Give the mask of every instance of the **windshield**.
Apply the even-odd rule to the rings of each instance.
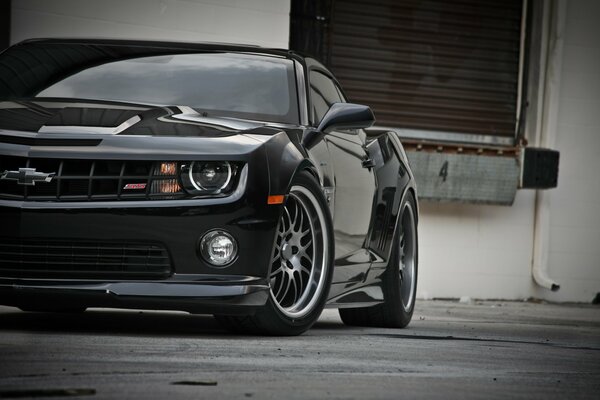
[[[139,56],[125,54],[126,59],[111,60],[115,55],[109,53],[104,57],[94,54],[92,63],[89,56],[73,62],[73,56],[64,58],[64,66],[60,65],[61,51],[53,53],[53,45],[48,45],[44,51],[36,52],[36,57],[21,58],[30,70],[14,78],[18,80],[26,80],[26,88],[22,89],[16,84],[13,93],[0,93],[1,98],[5,100],[29,98],[61,98],[118,101],[160,105],[186,105],[208,115],[228,116],[284,123],[298,123],[298,109],[293,61],[287,59],[264,55],[237,53],[192,53]],[[0,69],[15,60],[7,56],[10,50],[0,55]],[[10,76],[3,75],[1,81],[9,80]],[[11,82],[0,82],[10,86]],[[39,48],[41,44],[36,44],[35,48]],[[62,69],[57,70],[57,63]]]

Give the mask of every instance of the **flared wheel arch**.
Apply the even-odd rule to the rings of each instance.
[[[322,186],[312,173],[304,170],[299,170],[297,175],[295,175],[290,186],[290,191],[297,185],[307,189],[312,186],[311,191],[322,213],[322,229],[327,238],[323,244],[328,250],[324,253],[325,257],[322,284],[322,290],[317,291],[318,300],[309,302],[309,308],[296,316],[284,312],[275,302],[271,294],[265,306],[258,309],[254,315],[240,316],[214,315],[223,326],[232,331],[253,334],[261,334],[282,336],[297,335],[302,333],[309,329],[319,316],[327,300],[333,272],[334,259],[333,230],[332,220],[325,197],[322,191]],[[269,265],[267,277],[271,277],[271,265]],[[282,205],[279,220],[284,211],[284,205]],[[275,246],[275,233],[273,242]]]

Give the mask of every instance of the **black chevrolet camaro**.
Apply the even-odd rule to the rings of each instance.
[[[334,76],[316,60],[290,51],[246,46],[111,40],[42,39],[23,42],[0,53],[0,303],[30,311],[80,312],[90,307],[161,309],[213,314],[227,329],[258,334],[297,335],[309,329],[325,307],[338,308],[344,324],[404,328],[413,315],[417,275],[417,200],[414,179],[398,136],[390,132],[366,132],[375,121],[370,107],[349,103]]]

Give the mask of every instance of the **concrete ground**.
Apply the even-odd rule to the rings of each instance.
[[[290,338],[241,337],[227,334],[209,316],[195,316],[179,313],[91,310],[79,315],[25,313],[12,308],[0,307],[0,398],[59,396],[79,396],[85,398],[201,399],[246,398],[306,399],[429,398],[449,399],[460,398],[544,398],[600,398],[600,307],[588,305],[561,305],[488,301],[469,304],[446,301],[418,301],[412,324],[405,330],[344,327],[335,310],[327,310],[313,329],[303,336]]]

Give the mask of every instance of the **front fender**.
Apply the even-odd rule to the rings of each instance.
[[[291,141],[289,137],[285,132],[281,132],[266,142],[265,146],[269,176],[269,195],[288,195],[294,176],[301,170],[307,169],[318,178],[317,168],[310,159],[299,149],[298,145]]]

